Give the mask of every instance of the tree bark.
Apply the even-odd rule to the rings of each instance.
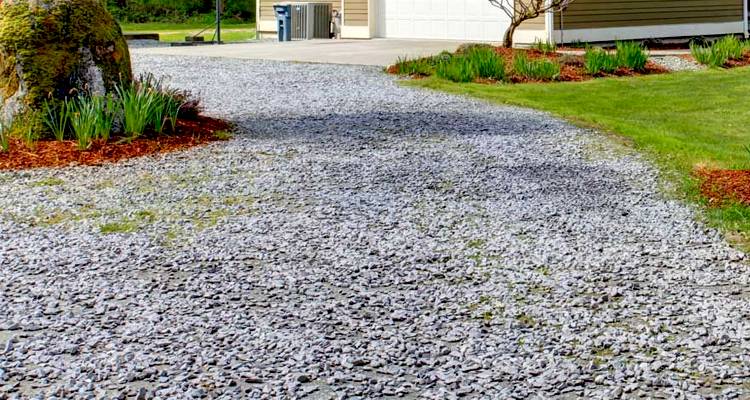
[[[514,47],[513,46],[513,37],[516,30],[522,21],[514,21],[516,20],[512,21],[510,25],[506,31],[503,38],[503,47],[510,48]]]

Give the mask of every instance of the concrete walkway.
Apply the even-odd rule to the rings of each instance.
[[[453,51],[464,42],[430,40],[375,39],[371,40],[320,40],[287,42],[283,43],[275,42],[255,42],[214,46],[134,48],[130,51],[137,54],[214,57],[318,63],[388,66],[396,62],[399,57],[412,57],[433,55],[445,51]]]

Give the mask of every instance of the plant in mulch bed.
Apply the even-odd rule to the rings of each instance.
[[[702,45],[696,42],[690,42],[690,48],[693,58],[699,63],[714,68],[719,68],[725,66],[729,60],[742,60],[746,53],[750,52],[750,41],[743,41],[734,36],[730,35],[722,38],[709,45]]]
[[[91,145],[93,140],[96,139],[95,134],[95,130],[96,120],[99,116],[93,102],[88,99],[82,98],[70,103],[71,108],[70,113],[70,125],[76,139],[79,150],[87,150]]]
[[[0,125],[0,169],[37,167],[66,165],[72,162],[84,164],[97,164],[156,152],[171,151],[221,139],[213,134],[229,129],[228,125],[220,121],[200,116],[201,109],[200,100],[192,96],[190,92],[167,88],[161,81],[148,74],[130,84],[118,85],[114,93],[103,96],[82,93],[78,96],[44,104],[40,111],[23,114],[16,117],[12,124]]]
[[[619,66],[631,69],[635,71],[643,71],[645,68],[649,58],[648,52],[646,50],[643,45],[637,42],[616,42],[616,50]]]
[[[602,73],[612,73],[616,71],[619,66],[619,61],[617,55],[608,52],[603,49],[590,47],[586,49],[584,57],[585,69],[588,74],[595,75]]]
[[[557,79],[560,75],[561,71],[561,67],[559,63],[545,58],[530,60],[524,53],[519,53],[515,55],[513,65],[513,73],[519,76],[530,80],[541,81],[548,81]]]
[[[557,53],[557,45],[555,42],[543,41],[537,38],[533,44],[532,43],[532,48],[544,54]]]
[[[467,51],[464,57],[475,66],[476,77],[485,79],[504,80],[506,75],[505,60],[495,52],[493,48],[481,47],[476,47]]]
[[[410,59],[406,58],[399,58],[397,62],[388,72],[393,74],[413,76],[428,76],[434,74],[435,66],[431,59],[427,58]]]
[[[9,133],[6,125],[1,121],[0,122],[0,148],[3,152],[7,152],[9,149]]]
[[[448,61],[441,61],[436,68],[436,75],[441,78],[444,79],[459,83],[466,83],[471,82],[476,78],[477,74],[476,68],[473,62],[468,58],[461,56],[454,56]]]
[[[68,101],[62,101],[57,109],[50,103],[45,101],[44,108],[44,120],[45,124],[52,133],[57,141],[63,141],[66,132],[68,128],[70,107]]]

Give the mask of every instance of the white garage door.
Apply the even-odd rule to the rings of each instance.
[[[486,0],[375,0],[378,4],[378,36],[392,38],[444,39],[459,40],[500,41],[505,30],[509,26],[508,18],[504,13],[492,5]]]

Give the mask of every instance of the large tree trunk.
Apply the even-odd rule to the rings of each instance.
[[[7,125],[20,114],[41,110],[46,102],[52,103],[81,94],[105,94],[114,91],[116,84],[132,82],[132,74],[128,48],[119,26],[100,0],[0,0],[0,84],[0,119]]]
[[[503,47],[510,48],[514,47],[513,46],[513,37],[516,30],[520,24],[522,22],[518,21],[511,21],[511,24],[506,31],[503,38]]]

